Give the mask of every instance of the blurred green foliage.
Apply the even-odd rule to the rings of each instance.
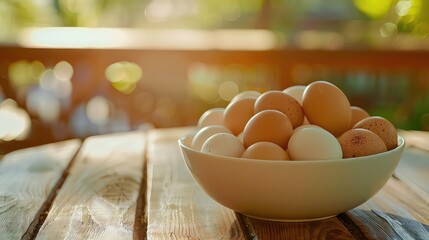
[[[343,31],[348,21],[362,21],[370,24],[374,22],[381,26],[385,23],[393,23],[389,29],[392,33],[401,32],[406,32],[419,37],[426,37],[429,33],[429,14],[424,10],[429,8],[429,1],[423,0],[357,0],[351,1],[333,0],[203,0],[1,0],[0,5],[0,14],[3,18],[0,22],[0,41],[10,41],[15,39],[20,29],[33,26],[107,27],[184,28],[201,28],[205,29],[226,28],[260,28],[269,29],[287,34],[292,34],[302,30],[324,30]]]

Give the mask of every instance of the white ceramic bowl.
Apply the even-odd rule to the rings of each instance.
[[[191,149],[192,134],[179,139],[180,148],[185,161],[193,177],[209,196],[222,205],[226,207],[254,218],[277,221],[311,221],[331,217],[356,207],[365,202],[378,192],[386,183],[392,175],[401,157],[405,143],[403,137],[398,137],[399,146],[387,152],[369,156],[345,159],[327,160],[295,161],[258,160],[227,157],[203,153]]]

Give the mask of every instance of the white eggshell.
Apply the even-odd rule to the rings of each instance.
[[[291,96],[300,103],[301,107],[302,105],[302,99],[303,93],[306,87],[307,86],[301,85],[296,85],[287,88],[283,90],[283,92]]]
[[[217,133],[227,133],[232,134],[230,130],[223,126],[217,125],[210,125],[212,126],[208,126],[204,127],[197,132],[194,137],[191,144],[192,148],[198,151],[201,151],[201,149],[206,140],[210,137]]]
[[[302,125],[294,129],[294,133],[297,133],[295,132],[299,131],[304,128],[322,128],[316,125],[308,124],[306,125]]]
[[[336,138],[330,133],[324,129],[316,126],[311,126],[305,125],[296,130],[290,139],[288,146],[288,153],[291,160],[315,160],[338,159],[342,159],[342,151],[341,146]]]
[[[202,114],[199,120],[197,125],[198,129],[202,129],[204,127],[212,125],[223,125],[223,120],[224,108],[215,108],[207,110],[204,114]]]
[[[203,145],[201,151],[207,153],[218,155],[233,157],[241,157],[245,149],[241,141],[235,136],[231,134],[225,133],[218,133],[207,139],[207,140]]]

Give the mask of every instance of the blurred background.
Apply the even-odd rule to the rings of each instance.
[[[235,94],[247,90],[266,91],[272,89],[283,89],[296,84],[305,85],[318,79],[333,82],[344,91],[352,104],[364,108],[372,115],[384,116],[401,129],[429,130],[429,1],[421,0],[204,0],[0,0],[0,155],[19,148],[72,138],[84,138],[92,135],[143,129],[195,125],[200,115],[209,108],[225,106]]]

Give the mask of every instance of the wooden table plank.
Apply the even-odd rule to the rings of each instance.
[[[406,142],[406,148],[403,154],[402,158],[397,167],[395,171],[395,176],[403,181],[409,185],[413,191],[414,191],[428,202],[429,202],[429,132],[417,131],[406,131],[402,130],[398,133],[405,138]]]
[[[176,129],[173,131],[159,130],[155,130],[149,133],[148,156],[148,214],[147,239],[246,239],[239,222],[234,212],[221,206],[208,197],[196,183],[186,168],[178,148],[177,139],[183,135],[189,133],[189,129]]]
[[[427,202],[414,192],[410,190],[408,185],[395,178],[391,178],[384,188],[372,198],[364,204],[346,213],[347,216],[359,227],[366,238],[371,239],[429,239],[429,206]]]
[[[415,190],[420,189],[424,191],[417,193],[423,196],[429,201],[429,152],[414,147],[410,147],[405,150],[396,170],[395,175],[403,181],[412,186]],[[427,140],[429,145],[429,137]]]
[[[339,239],[349,239],[353,238],[349,231],[336,217],[322,221],[303,223],[283,223],[257,220],[238,214],[234,215],[232,211],[221,206],[216,203],[204,193],[192,178],[184,164],[177,145],[177,138],[186,134],[192,129],[177,130],[170,132],[166,130],[154,130],[149,138],[149,146],[148,150],[149,158],[149,175],[151,180],[149,214],[148,238],[162,239],[166,237],[189,238],[203,239],[208,238],[219,238],[230,239],[235,237],[239,238],[270,239],[309,239],[316,238]],[[224,220],[228,224],[218,225]],[[172,218],[172,223],[166,220]]]
[[[7,154],[0,162],[0,227],[1,239],[20,239],[23,235],[35,217],[59,179],[80,146],[81,140],[70,140],[68,141],[20,150]]]
[[[131,239],[133,235],[133,229],[137,198],[139,193],[145,145],[145,138],[142,132],[127,133],[99,136],[88,138],[84,143],[79,153],[67,179],[60,191],[45,222],[39,232],[37,239]]]

